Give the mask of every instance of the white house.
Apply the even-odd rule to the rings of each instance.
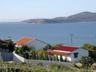
[[[56,57],[57,55],[58,60],[62,59],[64,61],[70,61],[68,62],[73,61],[77,61],[81,59],[81,57],[86,56],[88,56],[88,51],[82,48],[74,46],[68,46],[60,45],[55,48],[51,50],[48,50],[48,54],[51,55],[55,56]]]

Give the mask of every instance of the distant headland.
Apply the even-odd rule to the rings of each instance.
[[[43,23],[65,23],[78,22],[89,22],[96,21],[96,13],[90,12],[82,12],[77,14],[76,14],[65,17],[58,17],[50,19],[43,19],[45,18],[41,19],[30,19],[22,21],[23,22],[36,24]]]

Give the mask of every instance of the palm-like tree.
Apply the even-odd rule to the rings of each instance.
[[[44,50],[40,49],[42,50],[38,50],[37,54],[39,59],[43,59],[43,60],[47,59],[47,52],[48,51]]]
[[[36,59],[37,52],[35,51],[37,50],[31,50],[29,54],[31,60],[32,59]]]

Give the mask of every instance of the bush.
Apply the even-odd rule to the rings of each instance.
[[[89,57],[82,57],[80,61],[82,63],[83,67],[89,68],[87,67],[89,67],[93,64],[93,60]]]

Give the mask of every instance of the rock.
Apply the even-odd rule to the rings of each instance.
[[[95,71],[96,69],[96,63],[93,63],[92,66]]]
[[[80,68],[83,66],[81,63],[75,63],[75,67]]]

